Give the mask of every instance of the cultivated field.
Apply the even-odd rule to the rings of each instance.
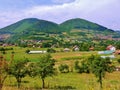
[[[56,67],[57,69],[60,64],[65,64],[69,65],[70,72],[68,73],[62,73],[58,72],[56,75],[56,76],[51,77],[47,77],[45,81],[46,85],[46,88],[57,90],[56,89],[66,90],[70,89],[85,90],[100,90],[99,85],[96,78],[93,74],[88,74],[82,73],[82,74],[74,72],[74,62],[77,60],[81,61],[89,56],[93,54],[96,55],[97,55],[97,51],[87,51],[85,52],[63,52],[51,53],[52,57],[56,60],[55,68]],[[23,59],[28,58],[30,61],[35,62],[39,61],[39,59],[43,54],[28,54],[24,52],[28,49],[31,50],[47,50],[43,48],[25,48],[17,47],[13,47],[12,46],[13,50],[6,51],[6,55],[5,53],[4,56],[6,59],[6,60],[10,60],[11,58],[11,52],[15,51],[14,56],[14,60],[25,60]],[[120,90],[120,72],[118,71],[116,71],[112,73],[107,73],[103,81],[103,90]],[[40,78],[38,77],[32,78],[28,76],[23,79],[22,78],[21,90],[37,90],[41,89],[41,85],[42,83]],[[3,90],[18,90],[16,85],[16,81],[14,77],[10,76],[8,76],[4,84]],[[116,58],[112,60],[113,63],[118,66],[117,59],[120,58],[120,56],[119,55],[115,55]],[[60,49],[55,49],[58,50]]]

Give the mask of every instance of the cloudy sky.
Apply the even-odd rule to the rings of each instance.
[[[52,21],[58,23],[64,22],[66,20],[73,18],[82,18],[99,24],[115,30],[120,30],[120,0],[0,0],[0,28],[4,27],[25,18],[35,18],[47,20]]]

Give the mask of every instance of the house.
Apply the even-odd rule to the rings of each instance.
[[[79,48],[76,44],[73,48],[73,51],[79,51]]]
[[[117,50],[115,53],[115,54],[120,55],[120,50]]]
[[[114,46],[110,45],[108,46],[107,47],[105,51],[99,51],[98,54],[113,54],[116,50],[116,48]]]
[[[89,48],[90,51],[93,51],[94,49],[93,45],[92,47]]]
[[[120,66],[116,66],[115,69],[116,71],[120,71]]]
[[[65,52],[70,52],[70,49],[69,48],[65,48],[64,51]]]

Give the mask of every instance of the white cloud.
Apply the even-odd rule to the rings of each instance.
[[[59,21],[63,21],[64,20],[64,18],[72,18],[73,17],[74,18],[74,17],[81,17],[82,18],[82,17],[85,17],[88,16],[89,13],[91,13],[91,12],[96,12],[99,8],[101,8],[107,5],[108,5],[113,2],[114,0],[103,0],[101,1],[101,0],[92,0],[91,2],[90,0],[76,0],[75,2],[72,2],[72,3],[66,3],[66,4],[62,4],[62,5],[53,5],[53,6],[35,6],[24,11],[26,13],[26,15],[28,15],[28,16],[36,16],[40,18],[44,18],[45,17],[46,19],[50,19],[51,20],[51,19],[54,19],[55,21],[58,21],[54,19],[54,17],[58,17],[58,19],[61,17],[63,18],[62,20],[61,19]],[[47,17],[47,18],[46,18]]]

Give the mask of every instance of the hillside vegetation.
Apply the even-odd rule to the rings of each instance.
[[[56,24],[56,23],[44,20],[40,20],[35,18],[28,18],[17,22],[4,28],[0,29],[0,33],[1,35],[5,34],[9,34],[10,36],[7,40],[6,38],[4,39],[8,41],[12,41],[14,42],[20,40],[52,40],[58,38],[64,39],[68,38],[73,39],[74,36],[78,38],[74,38],[75,39],[79,38],[79,39],[83,38],[88,39],[92,39],[97,36],[100,37],[108,36],[116,38],[116,37],[119,38],[119,33],[105,27],[89,21],[82,19],[79,18],[73,19],[68,20],[60,24]],[[53,36],[56,35],[56,38]],[[3,36],[2,38],[4,38]]]

